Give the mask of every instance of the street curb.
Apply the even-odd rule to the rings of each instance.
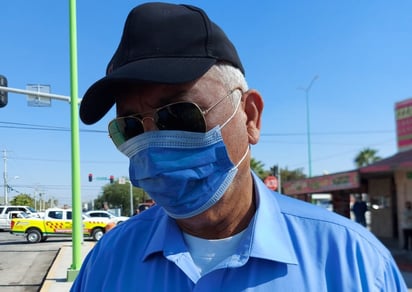
[[[69,291],[73,283],[67,281],[67,273],[68,269],[70,269],[72,261],[72,243],[62,245],[58,253],[51,265],[51,267],[48,272],[45,278],[39,291],[42,292],[58,292]],[[82,243],[81,247],[82,253],[82,262],[88,253],[94,246],[96,242],[86,242],[88,241]]]

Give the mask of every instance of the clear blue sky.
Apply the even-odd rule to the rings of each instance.
[[[259,144],[252,147],[252,156],[263,163],[267,169],[275,164],[292,169],[301,168],[308,174],[307,132],[305,92],[296,88],[307,87],[315,75],[319,76],[309,92],[312,159],[312,175],[319,175],[355,169],[353,158],[365,147],[376,149],[381,157],[387,157],[397,153],[394,108],[394,103],[412,97],[412,16],[412,0],[389,1],[328,0],[308,1],[282,1],[222,0],[218,1],[186,1],[206,10],[210,17],[224,29],[237,48],[245,68],[249,86],[260,91],[265,101],[261,139]],[[71,203],[70,105],[64,101],[52,101],[52,106],[45,108],[28,107],[25,95],[9,94],[9,106],[0,109],[0,151],[7,150],[7,173],[10,185],[17,191],[32,194],[37,190],[44,193],[46,198],[56,198],[61,203]],[[2,1],[1,18],[0,74],[7,76],[10,87],[25,89],[27,84],[50,84],[53,94],[70,95],[69,48],[69,1]],[[131,9],[142,1],[89,0],[77,2],[78,66],[79,98],[92,83],[103,76],[107,64],[118,44],[126,16]],[[96,176],[128,176],[128,160],[113,147],[106,131],[108,121],[115,116],[112,110],[104,119],[92,126],[80,125],[82,195],[83,201],[91,200],[99,194],[106,181],[87,182],[87,174],[92,173]],[[19,193],[11,191],[10,198]],[[4,172],[4,159],[0,168]]]

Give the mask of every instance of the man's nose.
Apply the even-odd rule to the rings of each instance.
[[[153,131],[158,130],[158,126],[157,128],[155,121],[153,117],[144,117],[143,119],[142,117],[142,122],[145,133],[147,131]]]

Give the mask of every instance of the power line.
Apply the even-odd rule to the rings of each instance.
[[[12,156],[7,157],[12,160],[34,161],[47,162],[66,163],[70,163],[70,160],[55,159],[39,158],[28,157]],[[126,162],[124,161],[98,161],[82,160],[82,164],[88,164],[86,163],[95,164],[123,164]]]
[[[365,130],[362,130],[358,131],[346,131],[326,132],[315,132],[310,134],[313,135],[356,135],[375,134],[392,134],[395,132],[392,130],[369,130],[371,131]],[[298,132],[296,133],[262,133],[261,136],[271,137],[272,136],[302,136],[307,134],[304,132],[300,133]]]
[[[12,129],[31,130],[53,131],[69,132],[72,130],[68,127],[54,126],[47,125],[29,124],[23,123],[5,122],[1,122],[0,120],[0,124],[4,124],[0,126],[0,128]],[[103,133],[107,134],[107,131],[99,130],[80,129],[80,132],[97,133]]]
[[[45,125],[32,124],[9,122],[4,122],[0,121],[0,128],[5,128],[10,129],[8,128],[27,130],[32,130],[55,131],[61,131],[68,132],[72,130],[68,127],[55,126]],[[353,135],[376,134],[383,134],[394,133],[394,130],[360,130],[358,131],[347,131],[325,132],[314,132],[310,135]],[[289,133],[262,133],[261,136],[263,137],[278,136],[302,136],[308,134],[305,132],[293,132]],[[92,133],[90,132],[98,133],[102,133],[107,134],[107,130],[105,130],[80,129],[80,132],[85,132]]]

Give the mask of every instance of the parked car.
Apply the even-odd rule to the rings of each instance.
[[[110,212],[102,210],[95,210],[91,211],[88,211],[84,213],[87,216],[91,218],[107,219],[107,222],[114,222],[116,225],[121,223],[129,219],[129,217],[123,216],[117,216],[113,214]]]

